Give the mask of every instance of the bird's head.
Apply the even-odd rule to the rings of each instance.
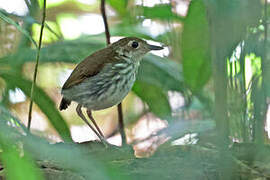
[[[141,39],[134,37],[127,37],[122,39],[110,45],[110,47],[112,47],[119,57],[126,58],[137,61],[140,61],[145,54],[152,50],[162,50],[163,48],[163,47],[152,45],[149,44],[145,41]]]

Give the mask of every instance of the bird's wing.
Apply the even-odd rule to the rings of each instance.
[[[112,50],[107,48],[100,50],[89,56],[77,65],[63,86],[62,89],[67,89],[73,86],[82,82],[86,78],[94,76],[101,71],[105,64],[117,60],[114,58],[114,54]]]

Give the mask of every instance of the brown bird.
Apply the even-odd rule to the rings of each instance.
[[[94,53],[78,64],[62,87],[61,93],[63,97],[61,101],[59,109],[62,110],[67,109],[73,100],[79,104],[76,109],[77,113],[97,135],[101,141],[106,142],[106,141],[102,132],[97,125],[92,115],[92,110],[100,110],[108,108],[118,104],[121,102],[131,89],[136,79],[136,74],[142,58],[146,53],[152,50],[159,50],[164,49],[161,47],[147,44],[147,42],[141,39],[134,37],[126,37],[110,45],[109,46]],[[83,114],[81,108],[83,107],[87,108],[87,112],[88,116],[96,128],[92,127]]]

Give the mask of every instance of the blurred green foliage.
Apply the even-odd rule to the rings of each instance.
[[[6,168],[5,172],[6,174],[7,179],[19,179],[17,180],[29,179],[33,180],[40,179],[42,180],[43,178],[41,171],[37,168],[34,162],[30,157],[28,153],[24,151],[25,155],[21,158],[21,153],[19,149],[17,149],[15,145],[16,141],[14,138],[18,132],[12,133],[14,132],[9,132],[6,124],[4,124],[8,121],[15,120],[12,122],[19,122],[18,120],[11,115],[7,109],[0,104],[0,111],[1,109],[0,118],[0,123],[1,127],[0,136],[0,146],[3,152],[1,154],[1,162],[3,162]]]
[[[210,44],[210,40],[209,27],[207,19],[206,9],[204,4],[202,0],[192,1],[190,7],[188,14],[185,20],[185,25],[184,30],[182,35],[181,48],[183,51],[183,68],[184,72],[183,73],[186,84],[191,88],[191,90],[195,92],[200,90],[208,81],[211,75],[211,67]]]
[[[238,152],[241,156],[233,157],[229,146],[236,142],[243,143],[244,148],[247,144],[260,150],[270,142],[265,129],[267,115],[270,81],[269,54],[267,50],[269,46],[268,24],[267,20],[270,12],[267,4],[257,0],[239,0],[225,1],[201,0],[160,2],[150,5],[148,1],[106,0],[109,25],[112,36],[134,36],[157,42],[167,46],[168,54],[163,57],[151,54],[145,56],[138,73],[137,80],[132,90],[147,106],[147,111],[168,122],[168,127],[152,135],[161,141],[152,144],[156,147],[164,143],[153,157],[140,160],[135,158],[129,149],[119,148],[105,149],[95,142],[85,149],[83,145],[72,144],[69,126],[59,112],[52,96],[46,94],[52,90],[36,86],[33,101],[48,119],[59,135],[66,143],[51,145],[43,138],[30,134],[12,112],[12,105],[9,95],[10,90],[18,88],[29,98],[32,81],[28,79],[34,71],[30,68],[36,57],[36,44],[39,34],[42,1],[27,0],[28,14],[21,16],[0,10],[0,45],[3,50],[10,42],[14,48],[8,51],[0,50],[0,88],[1,92],[0,121],[0,157],[7,179],[48,179],[56,170],[67,176],[59,176],[60,179],[79,179],[83,177],[87,179],[137,179],[144,176],[148,179],[195,179],[205,176],[201,179],[249,179],[261,177],[270,177],[266,170],[256,174],[255,167],[261,169],[270,167],[256,164],[259,157],[247,148]],[[64,31],[67,26],[63,26],[63,22],[74,22],[90,14],[99,14],[99,2],[85,3],[81,1],[68,1],[48,2],[43,46],[40,53],[41,66],[49,63],[55,66],[66,66],[70,64],[76,64],[97,50],[105,47],[105,33],[89,35],[74,25],[71,30],[74,34],[66,36]],[[194,146],[171,146],[172,141],[183,137],[187,134],[198,134],[198,142],[192,138],[187,142],[197,142]],[[20,36],[19,41],[5,41],[9,32],[3,30],[11,24]],[[176,100],[183,101],[180,106],[174,108],[172,92],[182,97]],[[171,138],[165,144],[162,136]],[[249,163],[241,161],[248,156]],[[248,168],[252,172],[246,173]],[[212,128],[215,121],[216,127]],[[90,24],[87,28],[93,28]]]
[[[59,112],[55,107],[54,103],[46,94],[43,90],[37,87],[35,87],[35,93],[33,97],[33,101],[38,105],[46,116],[50,119],[52,119],[50,121],[62,138],[63,140],[68,141],[72,141],[69,129]],[[21,89],[28,97],[30,97],[31,91],[32,82],[22,78],[20,77],[22,76],[12,73],[0,73],[2,78],[7,82],[9,82],[10,86],[17,87]]]

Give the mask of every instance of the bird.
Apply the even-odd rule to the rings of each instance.
[[[59,107],[60,111],[68,108],[72,101],[78,103],[76,110],[78,115],[92,130],[102,142],[106,142],[106,141],[102,132],[96,123],[92,115],[92,111],[102,110],[118,104],[125,98],[131,89],[136,79],[136,75],[142,59],[145,54],[152,50],[162,50],[163,47],[148,44],[145,40],[135,37],[126,37],[117,41],[102,49],[95,52],[87,57],[77,65],[65,82],[61,90],[62,98]],[[82,112],[82,107],[86,108],[87,115],[92,122],[95,128],[90,124]]]

